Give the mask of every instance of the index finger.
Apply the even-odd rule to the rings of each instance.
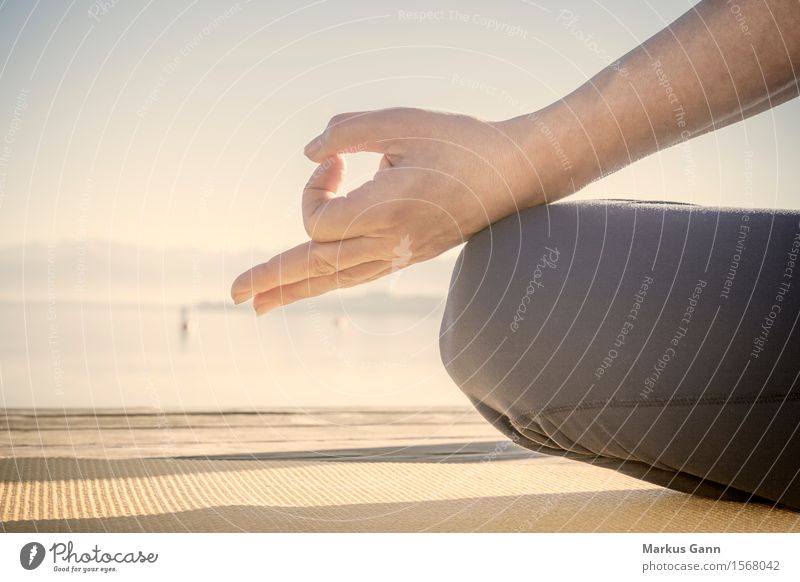
[[[338,242],[318,242],[310,241],[297,246],[273,257],[268,261],[254,267],[238,276],[232,285],[231,296],[236,304],[242,303],[254,295],[281,286],[316,277],[334,274],[338,271],[352,267],[368,261],[391,258],[391,253],[385,253],[381,239],[362,237],[357,237]]]
[[[329,157],[339,153],[354,153],[365,151],[384,153],[394,140],[413,135],[423,121],[420,114],[415,110],[407,108],[391,108],[379,110],[339,114],[331,119],[323,132],[308,143],[304,149],[305,155],[315,162],[320,162]]]

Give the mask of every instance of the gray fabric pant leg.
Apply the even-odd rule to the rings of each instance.
[[[441,356],[450,375],[487,419],[519,444],[534,450],[586,461],[670,488],[724,499],[759,500],[800,508],[800,260],[800,213],[714,208],[678,204],[595,201],[556,204],[534,208],[508,218],[477,234],[464,248],[455,267],[441,331]]]

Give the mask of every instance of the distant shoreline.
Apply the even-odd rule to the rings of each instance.
[[[388,315],[437,311],[443,310],[446,296],[428,295],[396,295],[380,292],[374,292],[365,294],[332,295],[309,299],[303,302],[288,306],[284,309],[293,313],[307,312],[311,310],[340,313],[349,311],[362,313],[367,312]],[[56,301],[56,305],[62,307],[80,307],[90,309],[104,308],[131,309],[176,309],[187,308],[202,311],[224,311],[234,313],[252,314],[252,310],[247,304],[236,306],[226,299],[218,301],[204,300],[196,302],[156,301],[151,300],[139,302],[131,301],[113,301],[91,300],[83,301],[71,298],[63,301]],[[34,309],[47,308],[51,303],[45,299],[26,300],[22,299],[0,299],[0,307],[26,307]]]

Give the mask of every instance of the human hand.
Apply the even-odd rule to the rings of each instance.
[[[334,116],[323,133],[306,145],[305,156],[320,164],[304,189],[302,203],[303,218],[309,241],[280,254],[240,275],[233,284],[231,294],[237,304],[253,298],[253,306],[259,316],[274,308],[336,289],[368,282],[415,263],[428,260],[461,243],[490,224],[525,207],[545,202],[540,178],[521,145],[525,140],[514,121],[491,123],[466,116],[414,109],[399,108]],[[383,153],[379,168],[373,179],[343,196],[337,194],[345,173],[345,154],[363,151]]]

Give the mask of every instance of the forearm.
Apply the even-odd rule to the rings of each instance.
[[[533,159],[557,143],[560,155],[549,152],[551,172],[536,172],[541,176],[557,176],[539,184],[547,201],[563,197],[591,182],[649,154],[679,142],[743,119],[797,96],[800,71],[800,2],[796,0],[740,0],[737,4],[720,0],[706,0],[566,97],[534,115],[514,120],[526,136],[526,153]],[[549,135],[549,144],[543,143],[541,133]]]

